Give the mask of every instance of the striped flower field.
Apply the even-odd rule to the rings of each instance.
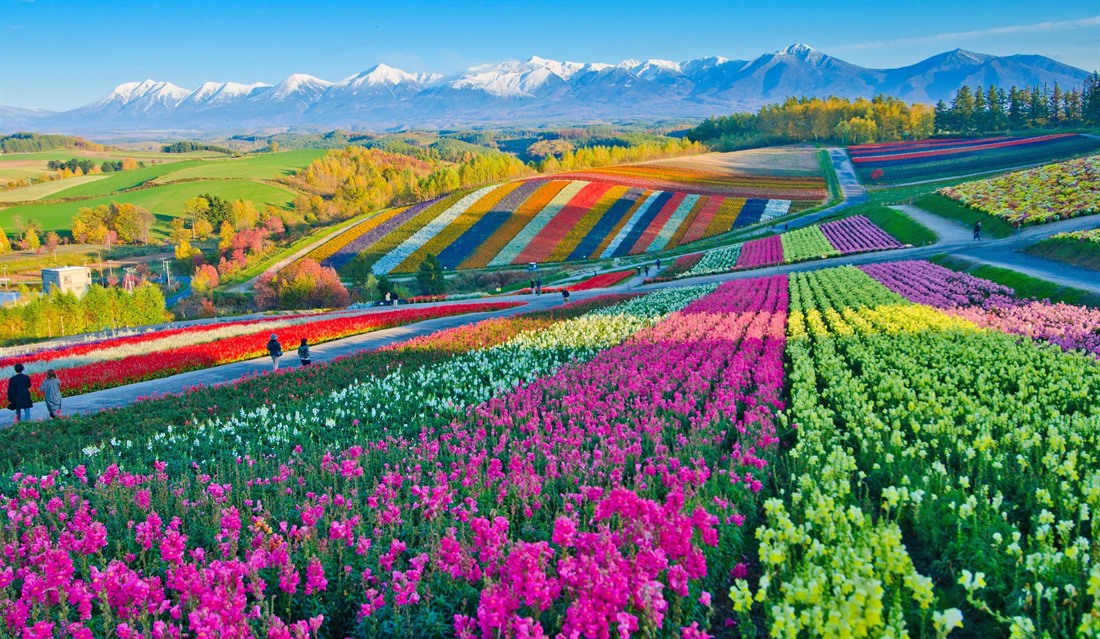
[[[313,251],[311,258],[338,269],[359,255],[378,274],[413,272],[428,253],[437,255],[445,269],[493,267],[539,262],[555,262],[610,258],[661,251],[802,210],[818,204],[826,195],[821,178],[784,178],[736,175],[665,166],[635,165],[597,169],[559,176],[554,179],[535,179],[496,185],[383,214],[340,235]]]

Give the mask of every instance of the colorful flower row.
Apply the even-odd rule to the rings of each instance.
[[[1100,154],[1089,157],[1048,165],[1034,169],[1016,172],[990,179],[964,183],[956,186],[940,189],[938,193],[984,213],[1007,220],[1015,227],[1050,222],[1077,216],[1100,213]]]
[[[1100,228],[1097,229],[1058,233],[1052,236],[1052,239],[1071,239],[1096,243],[1100,243]]]
[[[820,177],[762,176],[710,171],[658,164],[637,164],[592,169],[564,174],[565,178],[604,181],[654,190],[683,191],[714,196],[751,198],[758,197],[773,197],[791,200],[822,200],[826,197],[825,181]]]
[[[821,224],[820,229],[829,242],[840,254],[845,255],[856,253],[901,248],[902,244],[896,239],[884,231],[863,215],[858,215]]]
[[[634,276],[635,270],[624,270],[605,273],[591,277],[576,284],[568,286],[569,290],[576,291],[606,288],[616,285]]]
[[[1099,568],[1095,561],[1094,510],[1100,499],[1100,458],[1093,452],[1100,441],[1100,405],[1088,399],[1100,391],[1100,369],[1091,358],[1037,345],[906,300],[856,269],[848,267],[791,276],[791,310],[788,328],[792,407],[787,416],[799,434],[784,476],[776,479],[793,490],[766,503],[767,525],[758,531],[761,573],[756,588],[743,578],[735,580],[730,599],[744,618],[763,613],[773,635],[926,636],[943,636],[961,625],[972,636],[1052,636],[1087,636],[1097,630]],[[964,607],[937,611],[937,597]],[[919,549],[936,548],[934,558]]]
[[[772,236],[764,238],[751,240],[743,244],[735,265],[735,269],[752,269],[778,265],[783,262],[783,244],[780,236]]]
[[[823,233],[820,225],[809,226],[783,233],[779,236],[781,242],[783,260],[787,263],[791,263],[815,259],[824,259],[828,257],[839,255],[840,253]]]
[[[781,185],[800,184],[808,179],[766,178],[694,171],[674,167],[642,166],[599,169],[593,176],[571,175],[569,180],[531,180],[487,187],[472,192],[382,213],[345,231],[311,253],[326,265],[340,268],[358,255],[378,274],[413,271],[428,253],[436,254],[447,269],[523,264],[532,261],[570,261],[631,255],[663,250],[753,224],[774,219],[819,201],[817,178],[809,179],[813,193],[786,192],[786,199],[769,199]],[[664,173],[670,177],[664,184],[676,188],[653,189],[641,183]],[[741,183],[750,183],[752,188],[740,188]],[[814,198],[793,201],[792,197]]]
[[[22,514],[3,523],[5,539],[21,539],[0,585],[12,606],[1,621],[12,634],[39,633],[57,626],[76,636],[114,634],[132,637],[139,627],[153,636],[236,636],[295,637],[310,633],[375,635],[397,626],[400,636],[458,635],[541,636],[547,631],[579,636],[619,627],[629,634],[647,629],[698,637],[712,607],[703,580],[727,571],[712,563],[715,549],[738,547],[743,513],[752,513],[761,482],[753,478],[777,444],[772,417],[780,404],[786,281],[781,279],[731,287],[637,334],[634,340],[484,403],[435,430],[362,434],[359,443],[330,451],[315,447],[270,459],[227,457],[178,475],[159,463],[146,474],[132,474],[112,465],[93,477],[81,466],[63,486],[54,477],[22,479],[21,489],[3,505]],[[685,401],[665,406],[638,400],[649,396],[683,396]],[[684,424],[678,441],[665,441],[664,430]],[[330,418],[352,434],[350,414]],[[742,416],[737,397],[756,407]],[[533,539],[532,528],[553,533]]]
[[[863,266],[862,270],[910,301],[943,309],[950,315],[967,319],[979,326],[993,328],[1007,333],[1022,335],[1056,345],[1065,350],[1082,350],[1100,359],[1100,309],[1043,301],[1019,300],[1010,288],[922,261],[903,261]]]
[[[160,350],[139,349],[138,353],[111,360],[79,364],[69,368],[55,367],[63,383],[65,395],[71,396],[255,358],[265,355],[270,326],[258,330],[254,327],[248,332],[212,341],[169,347],[162,346]],[[280,342],[290,352],[304,337],[311,345],[377,330],[442,317],[477,312],[485,312],[515,307],[517,302],[494,302],[479,304],[459,304],[437,307],[329,317],[321,316],[315,320],[286,326],[279,331]],[[38,402],[41,398],[38,389],[45,377],[44,371],[31,375],[32,394]],[[3,389],[8,386],[5,379]]]
[[[953,140],[949,143],[939,144],[930,144],[926,141],[902,143],[895,143],[885,146],[875,145],[853,146],[848,149],[854,164],[874,163],[875,165],[890,166],[916,161],[925,161],[930,158],[947,158],[1012,147],[1040,145],[1077,136],[1067,133],[1027,137],[1007,137],[964,140]]]

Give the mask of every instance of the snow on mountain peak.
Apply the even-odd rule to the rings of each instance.
[[[103,106],[114,103],[123,106],[139,101],[145,104],[145,109],[155,104],[161,104],[172,107],[176,106],[193,92],[167,82],[147,79],[141,82],[129,82],[118,85],[113,91],[98,102],[97,106]]]
[[[524,62],[512,60],[496,64],[488,64],[472,67],[450,85],[454,88],[480,90],[499,97],[530,97],[535,91],[549,82],[554,76],[563,82],[587,66],[583,63],[567,62],[560,62],[533,56]]]
[[[319,94],[332,85],[334,83],[306,74],[296,73],[291,75],[275,86],[272,92],[271,97],[277,100],[282,100],[298,93],[304,93]]]
[[[789,55],[794,55],[804,57],[818,52],[810,46],[803,43],[788,45],[781,53]]]

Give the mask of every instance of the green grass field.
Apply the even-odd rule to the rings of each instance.
[[[184,202],[202,193],[212,193],[231,201],[241,198],[252,201],[259,208],[271,204],[282,207],[287,205],[296,196],[292,191],[249,180],[223,180],[215,182],[188,182],[168,184],[121,194],[96,197],[70,202],[14,206],[0,211],[0,227],[11,228],[13,216],[21,216],[24,220],[33,219],[41,223],[44,230],[67,231],[71,224],[71,220],[80,208],[108,204],[114,201],[131,203],[144,207],[162,219],[184,215]]]
[[[880,228],[904,244],[910,244],[914,246],[926,246],[936,242],[937,237],[934,232],[900,211],[878,205],[865,205],[857,214],[862,214]]]
[[[1026,253],[1040,257],[1053,260],[1096,271],[1100,271],[1100,244],[1093,242],[1070,238],[1051,238],[1032,245],[1024,249]]]
[[[1012,234],[1015,230],[1009,223],[1002,219],[962,205],[950,199],[934,193],[931,193],[914,199],[914,205],[940,216],[962,222],[968,226],[972,226],[977,222],[981,222],[983,235],[995,238],[1004,238]]]
[[[173,172],[200,164],[201,160],[189,160],[189,161],[159,164],[137,169],[112,173],[106,179],[86,184],[79,184],[53,194],[52,198],[80,198],[101,196],[136,187]]]
[[[1095,307],[1100,307],[1100,296],[1087,291],[1058,285],[1048,281],[1032,277],[1014,270],[979,264],[965,259],[944,255],[932,256],[930,261],[953,270],[963,272],[1013,288],[1018,296],[1040,300],[1048,299],[1052,302],[1058,302]]]
[[[155,181],[162,183],[202,178],[221,179],[274,179],[295,173],[298,170],[307,166],[314,160],[324,155],[328,151],[315,149],[308,149],[233,158],[209,160],[187,166],[161,176]]]
[[[0,192],[0,202],[26,202],[53,197],[58,192],[72,188],[76,186],[109,178],[112,174],[98,174],[71,178],[40,183],[7,191]]]
[[[47,161],[52,160],[64,161],[72,158],[89,159],[100,162],[107,160],[118,160],[129,158],[149,164],[154,161],[158,163],[176,163],[188,160],[217,157],[223,157],[225,155],[207,152],[198,152],[179,154],[170,154],[146,151],[110,151],[96,152],[77,149],[62,149],[56,150],[28,153],[0,154],[0,183],[27,178],[36,178],[43,173],[51,172],[47,169]]]

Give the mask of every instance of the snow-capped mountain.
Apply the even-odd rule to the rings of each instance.
[[[910,101],[927,103],[951,99],[959,86],[1029,86],[1058,83],[1065,88],[1080,86],[1088,72],[1036,55],[993,56],[956,49],[898,69],[867,69],[833,57],[802,43],[747,61],[712,56],[680,62],[654,59],[605,63],[563,62],[537,57],[476,66],[447,79],[437,74],[411,73],[381,64],[335,83],[297,72],[275,85],[260,83],[208,82],[193,90],[154,80],[121,84],[99,101],[60,114],[0,106],[0,131],[31,130],[85,133],[154,130],[185,132],[248,130],[283,127],[364,129],[411,126],[448,127],[475,124],[549,121],[570,122],[649,120],[705,116],[752,109],[793,96],[840,96],[852,98],[888,94]]]

